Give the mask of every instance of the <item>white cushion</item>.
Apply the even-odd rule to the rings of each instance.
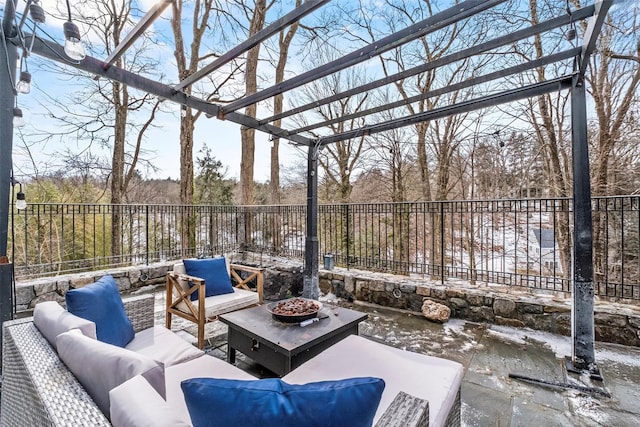
[[[137,333],[134,338],[125,348],[146,356],[159,362],[163,363],[165,367],[184,362],[201,356],[205,353],[198,349],[175,334],[162,326],[154,326]]]
[[[250,306],[259,303],[259,296],[257,292],[235,288],[233,293],[217,295],[205,298],[205,314],[207,318],[209,318]]]
[[[255,380],[256,378],[245,372],[235,366],[209,355],[205,355],[196,359],[183,363],[168,367],[165,372],[166,387],[167,391],[166,400],[169,405],[180,413],[182,417],[190,418],[181,388],[180,383],[185,379],[207,377],[213,378],[243,380]]]
[[[86,336],[96,340],[96,326],[94,322],[79,317],[66,311],[61,305],[54,301],[47,301],[36,304],[33,315],[34,319],[34,324],[40,332],[51,345],[56,349],[56,337],[60,334],[74,329],[78,329]]]
[[[112,389],[140,373],[146,379],[161,396],[165,396],[164,365],[145,356],[123,348],[86,337],[77,330],[73,330],[62,334],[57,337],[57,346],[60,359],[64,362],[92,398],[103,413],[108,416],[110,412],[109,403],[109,393]]]
[[[428,401],[429,405],[430,426],[443,426],[455,401],[463,378],[464,370],[461,364],[448,360],[402,350],[381,344],[356,335],[351,335],[316,356],[282,378],[283,381],[294,384],[369,376],[383,378],[386,385],[374,421],[374,425],[400,391]]]
[[[190,417],[183,418],[181,413],[171,408],[152,387],[144,377],[138,375],[109,391],[110,405],[110,420],[114,427],[191,427]]]

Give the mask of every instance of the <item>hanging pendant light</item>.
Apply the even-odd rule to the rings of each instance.
[[[39,4],[38,0],[34,0],[30,3],[29,8],[29,13],[31,18],[34,22],[41,23],[45,23],[45,13],[43,9]]]
[[[19,107],[14,107],[13,110],[13,126],[16,127],[23,127],[25,124],[22,111]]]
[[[76,24],[69,20],[63,24],[63,27],[66,40],[65,43],[64,50],[67,56],[72,59],[79,61],[83,60],[86,56],[84,48],[81,41],[79,30]]]
[[[83,60],[86,56],[84,47],[82,43],[78,26],[72,22],[71,11],[69,0],[66,1],[68,13],[68,21],[63,24],[63,28],[66,40],[65,42],[64,51],[69,58],[79,61]]]
[[[21,71],[20,73],[19,80],[16,85],[16,89],[19,93],[26,94],[30,93],[31,87],[31,74],[27,71]]]
[[[27,205],[25,193],[22,190],[22,185],[20,182],[19,187],[20,185],[19,190],[16,196],[15,208],[19,210],[21,210],[26,209]]]

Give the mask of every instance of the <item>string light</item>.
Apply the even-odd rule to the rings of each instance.
[[[16,209],[21,210],[26,209],[27,205],[25,193],[22,190],[22,185],[23,184],[19,183],[19,190],[16,196],[16,200],[15,205]]]
[[[577,35],[577,33],[573,19],[572,14],[569,3],[569,0],[567,0],[566,8],[567,14],[568,14],[570,18],[569,29],[566,31],[565,36],[566,40],[571,41],[575,39]]]
[[[33,0],[29,6],[29,13],[33,21],[39,23],[45,23],[45,14],[43,8],[39,5],[38,0]]]
[[[31,87],[31,74],[28,69],[26,58],[27,53],[23,52],[20,63],[20,71],[19,80],[16,85],[16,91],[22,94],[26,94],[30,93]],[[22,68],[24,64],[24,69]]]
[[[25,124],[22,111],[22,110],[17,106],[13,108],[13,126],[16,127],[23,127]]]
[[[30,93],[31,85],[31,74],[27,71],[21,71],[19,80],[16,86],[16,89],[19,93],[26,94]]]
[[[66,40],[65,42],[64,51],[69,58],[79,61],[83,60],[86,55],[84,47],[82,43],[80,33],[77,25],[72,22],[70,5],[68,0],[66,1],[68,12],[68,21],[63,24],[63,28]]]

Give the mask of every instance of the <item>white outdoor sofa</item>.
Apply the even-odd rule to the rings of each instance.
[[[321,380],[330,380],[360,376],[371,376],[384,378],[386,385],[374,422],[375,426],[460,426],[460,388],[464,368],[455,362],[400,350],[357,336],[350,336],[286,375],[283,380],[290,383],[303,383]],[[102,413],[96,404],[35,326],[31,318],[27,318],[3,323],[2,384],[0,415],[0,427],[88,426],[112,426],[109,418]],[[190,420],[180,387],[181,380],[196,377],[211,377],[246,380],[256,380],[251,375],[219,359],[203,354],[184,362],[165,367],[166,401],[139,374],[109,392],[111,407],[111,421],[116,425],[167,427],[190,426]],[[125,309],[137,333],[153,327],[153,295],[124,299]],[[127,411],[134,407],[133,415]]]

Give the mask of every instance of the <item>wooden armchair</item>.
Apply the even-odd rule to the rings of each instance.
[[[171,330],[172,314],[177,315],[198,325],[197,338],[197,347],[202,350],[204,343],[204,328],[206,323],[216,320],[219,315],[263,303],[263,292],[264,278],[262,269],[258,268],[235,264],[228,264],[228,271],[232,280],[235,284],[233,293],[205,297],[205,283],[204,279],[187,275],[183,263],[174,264],[173,271],[167,274],[166,289],[166,327]],[[251,289],[248,284],[255,280],[255,290]],[[197,299],[191,301],[191,295],[197,292]],[[243,279],[240,272],[250,273]],[[193,282],[194,286],[188,284]]]

